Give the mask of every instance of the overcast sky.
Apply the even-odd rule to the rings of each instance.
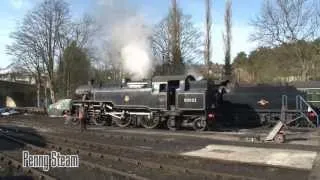
[[[232,11],[233,9],[233,27],[232,31],[233,35],[232,48],[232,58],[239,52],[242,51],[249,52],[255,48],[255,43],[249,41],[248,39],[252,29],[249,25],[250,20],[259,13],[260,7],[263,0],[233,0]],[[17,24],[29,10],[41,0],[1,0],[0,5],[0,68],[3,68],[10,64],[11,57],[6,54],[5,46],[13,41],[9,38],[9,34],[15,30]],[[213,18],[213,31],[212,48],[213,52],[211,61],[215,63],[222,63],[224,51],[222,37],[222,33],[224,28],[223,21],[225,0],[213,0],[213,6],[212,10]],[[147,18],[147,22],[151,24],[157,22],[167,14],[171,0],[127,0],[133,5]],[[203,27],[205,13],[204,0],[178,0],[179,5],[183,10],[185,14],[192,15],[192,20],[199,28]],[[80,17],[85,12],[91,13],[95,10],[93,8],[100,0],[67,0],[69,3],[73,17]]]

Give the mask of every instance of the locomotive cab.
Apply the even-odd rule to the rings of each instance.
[[[167,110],[175,110],[176,108],[176,101],[177,91],[185,91],[189,89],[190,85],[190,81],[194,81],[196,79],[192,76],[190,75],[186,77],[184,76],[155,76],[152,81],[153,91],[153,93],[166,93],[167,98]]]
[[[167,105],[167,110],[164,115],[168,119],[167,124],[168,128],[174,130],[180,127],[191,127],[197,130],[203,130],[207,128],[207,119],[213,120],[214,118],[212,111],[217,105],[215,95],[218,91],[219,85],[207,80],[196,81],[193,76],[189,75],[190,76],[162,76],[154,77],[152,84],[155,89],[159,89],[159,93],[161,92],[166,93]]]

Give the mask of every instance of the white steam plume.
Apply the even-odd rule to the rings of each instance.
[[[194,76],[196,79],[198,81],[203,79],[203,77],[200,72],[193,68],[194,67],[189,67],[187,71],[187,74],[190,75]]]
[[[104,40],[107,41],[108,47],[107,51],[113,51],[109,53],[114,55],[108,60],[115,64],[120,65],[122,69],[125,73],[129,73],[131,76],[130,78],[134,80],[140,80],[148,77],[153,70],[153,61],[151,53],[152,52],[150,38],[152,33],[151,29],[144,24],[144,19],[142,16],[138,15],[131,9],[124,6],[127,1],[122,0],[118,1],[107,1],[107,3],[101,3],[100,8],[101,12],[97,18],[99,23],[102,28],[102,35]],[[122,5],[116,4],[121,2]]]
[[[122,67],[124,71],[133,75],[131,79],[140,79],[145,78],[149,75],[152,70],[152,64],[151,51],[149,39],[151,32],[143,23],[143,18],[138,16],[134,16],[126,19],[114,25],[111,32],[111,40],[112,44],[116,46],[120,54],[122,62]]]

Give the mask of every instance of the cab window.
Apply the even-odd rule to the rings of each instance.
[[[153,84],[152,85],[152,92],[155,93],[159,93],[159,84],[155,83]]]
[[[167,84],[160,84],[159,92],[167,92]]]

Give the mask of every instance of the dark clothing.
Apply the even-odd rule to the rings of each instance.
[[[85,130],[86,130],[86,112],[84,107],[82,105],[79,109],[79,116],[80,124],[81,132]]]

